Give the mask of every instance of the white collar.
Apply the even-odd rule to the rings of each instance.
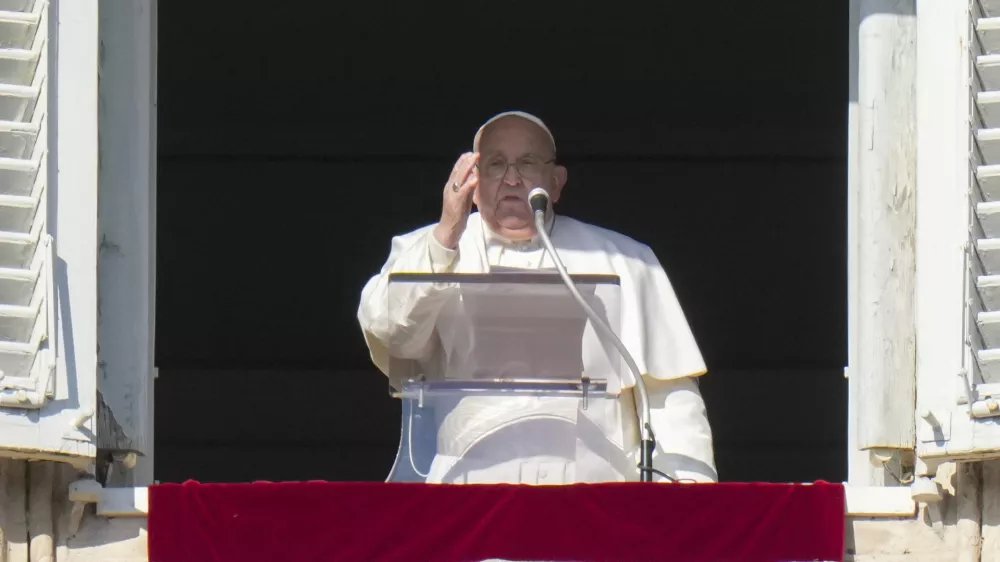
[[[493,231],[484,220],[480,220],[485,243],[488,247],[497,245],[513,249],[526,250],[538,249],[543,247],[541,237],[537,235],[527,240],[511,240]],[[553,230],[555,219],[555,213],[547,213],[545,224],[547,233],[551,236]]]

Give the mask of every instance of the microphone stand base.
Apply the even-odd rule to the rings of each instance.
[[[640,461],[640,478],[642,482],[653,482],[653,474],[652,457],[655,446],[655,442],[652,440],[643,440],[641,444]]]

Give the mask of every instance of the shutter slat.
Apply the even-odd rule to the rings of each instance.
[[[35,0],[0,0],[0,10],[16,11],[27,12],[31,11]]]
[[[35,36],[37,26],[40,20],[39,14],[29,12],[7,11],[0,11],[0,47],[7,48],[30,48]]]
[[[976,23],[976,29],[982,46],[985,52],[991,54],[1000,53],[1000,17],[988,17],[978,19]]]
[[[40,88],[36,86],[24,86],[9,84],[0,84],[0,120],[11,121],[25,121],[33,116],[37,99],[40,97]]]
[[[976,131],[976,139],[980,154],[984,161],[995,162],[1000,162],[1000,128],[984,128]],[[985,178],[990,177],[1000,181],[1000,166],[979,166],[977,169],[977,178],[981,181]]]
[[[0,10],[0,23],[28,26],[38,24],[40,20],[40,15],[36,13],[22,11]]]
[[[991,92],[981,92],[975,96],[978,111],[983,121],[984,128],[1000,128],[1000,92]]]
[[[11,121],[0,121],[0,154],[6,157],[19,158],[31,157],[40,128],[39,124]]]
[[[984,268],[988,274],[1000,274],[1000,240],[996,239],[978,239],[975,244],[978,257]]]
[[[976,204],[976,214],[980,222],[980,225],[985,235],[990,238],[1000,238],[1000,201],[990,201]]]
[[[34,160],[29,160],[17,158],[0,157],[0,170],[4,171],[24,173],[36,173],[39,168],[39,162]]]
[[[979,312],[976,321],[985,345],[992,347],[1000,347],[1000,311]]]
[[[991,310],[1000,310],[1000,275],[981,275],[977,277],[976,285],[983,302],[984,306]]]
[[[983,89],[990,91],[1000,90],[1000,54],[987,54],[976,57],[976,68],[983,85]]]
[[[33,81],[39,53],[33,50],[14,48],[0,48],[0,83],[25,86],[31,86]]]
[[[977,362],[980,373],[985,380],[1000,380],[1000,350],[996,349],[986,349],[977,351]]]

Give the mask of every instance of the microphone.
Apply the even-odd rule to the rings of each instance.
[[[533,212],[537,216],[539,212],[544,213],[547,211],[549,203],[549,193],[542,187],[536,187],[529,192],[529,203]]]

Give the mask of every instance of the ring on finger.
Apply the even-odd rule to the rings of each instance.
[[[461,185],[457,182],[453,182],[452,187],[453,191],[458,192],[461,187]]]

